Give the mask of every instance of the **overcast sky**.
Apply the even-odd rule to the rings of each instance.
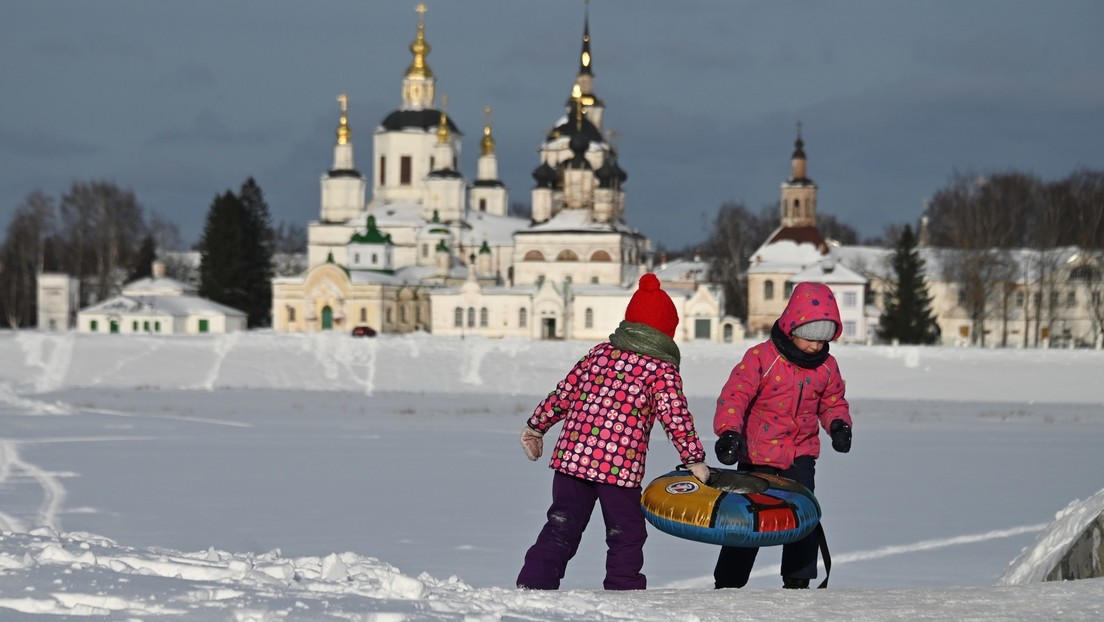
[[[1003,0],[744,1],[740,0],[594,0],[589,7],[596,94],[607,103],[605,126],[619,133],[620,163],[627,173],[627,221],[669,249],[702,241],[720,204],[739,200],[754,210],[779,198],[779,184],[788,176],[797,122],[802,122],[810,177],[819,185],[819,213],[834,215],[866,236],[918,218],[924,201],[956,173],[1028,172],[1055,181],[1080,168],[1104,169],[1104,2]],[[371,175],[371,131],[401,103],[401,87],[416,29],[415,0],[190,0],[186,2],[39,0],[5,3],[0,28],[0,227],[6,227],[15,208],[35,189],[59,198],[76,181],[103,179],[133,190],[143,206],[178,224],[187,243],[197,239],[212,198],[254,176],[265,192],[275,220],[304,225],[319,216],[319,176],[330,167],[338,113],[337,94],[348,93],[357,166]],[[529,203],[539,142],[563,112],[577,69],[584,15],[584,0],[427,0],[428,61],[450,114],[466,137],[460,168],[473,180],[484,106],[491,106],[501,173],[513,202]]]

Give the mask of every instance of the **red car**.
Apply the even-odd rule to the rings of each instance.
[[[352,329],[351,335],[355,337],[373,337],[377,335],[377,331],[367,326],[357,326]]]

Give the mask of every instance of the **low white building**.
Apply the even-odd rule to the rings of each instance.
[[[185,334],[224,333],[245,330],[247,326],[247,315],[243,312],[198,296],[196,288],[165,276],[164,264],[155,261],[152,276],[125,285],[121,294],[81,310],[77,313],[77,330],[81,332],[133,334]]]

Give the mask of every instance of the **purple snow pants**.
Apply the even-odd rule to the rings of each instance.
[[[645,522],[640,504],[642,492],[640,488],[630,488],[592,482],[555,472],[552,490],[552,503],[547,513],[547,521],[533,546],[529,548],[517,580],[517,588],[558,590],[569,561],[575,554],[596,502],[600,501],[606,532],[607,555],[604,588],[608,590],[646,589],[646,576],[640,572],[643,566],[643,548],[647,535]]]

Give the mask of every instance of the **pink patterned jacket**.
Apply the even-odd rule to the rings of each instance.
[[[820,451],[819,427],[828,428],[834,420],[841,419],[850,427],[852,423],[844,385],[835,357],[829,354],[824,362],[814,369],[807,369],[793,364],[780,353],[770,339],[748,350],[739,364],[734,367],[718,398],[714,421],[714,430],[718,436],[729,429],[742,433],[747,442],[747,456],[740,456],[739,461],[785,469],[793,464],[795,457],[807,455],[817,458]],[[832,292],[824,285],[803,283],[798,285],[778,322],[779,327],[788,338],[794,327],[812,320],[829,319],[837,324],[836,339],[840,335],[842,324],[834,300],[827,304]]]
[[[608,342],[596,346],[580,360],[557,386],[537,407],[527,423],[532,429],[545,433],[557,422],[564,421],[563,429],[551,453],[550,467],[562,473],[594,482],[639,488],[643,478],[650,434],[655,421],[659,421],[685,464],[705,461],[705,452],[698,436],[682,390],[682,380],[676,366],[657,358],[616,348]]]

